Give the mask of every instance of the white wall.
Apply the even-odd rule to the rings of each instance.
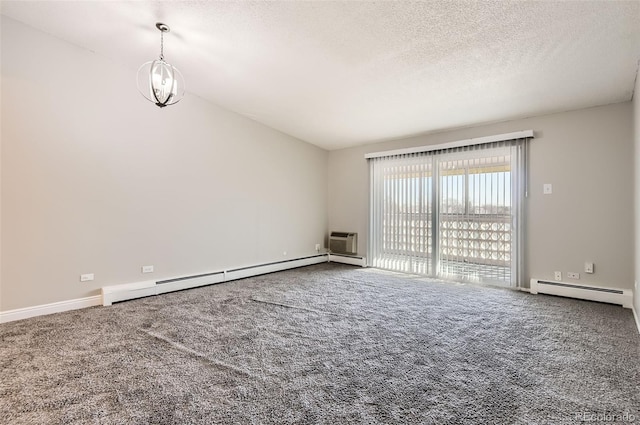
[[[178,105],[160,109],[141,97],[135,87],[135,70],[127,69],[93,53],[74,46],[2,16],[1,40],[2,76],[1,238],[2,256],[0,311],[95,295],[101,286],[192,274],[313,254],[317,243],[322,243],[326,229],[327,189],[327,152],[220,108],[190,94]],[[80,283],[79,274],[95,273],[96,281]],[[141,265],[155,265],[156,273],[141,275]],[[181,69],[188,80],[189,69]]]
[[[634,216],[635,224],[635,253],[634,257],[635,271],[634,305],[636,313],[640,315],[640,284],[638,283],[640,280],[640,83],[638,82],[639,74],[636,78],[635,90],[633,96],[634,137],[634,144],[635,150],[634,154],[635,164],[635,212]]]
[[[360,235],[359,252],[366,255],[368,212],[368,166],[364,157],[365,153],[447,142],[529,129],[535,130],[536,136],[530,148],[530,196],[527,201],[526,260],[525,277],[552,279],[554,270],[581,273],[581,282],[611,287],[632,288],[634,279],[633,192],[633,120],[631,102],[475,127],[329,152],[329,226],[331,230],[356,231]],[[595,262],[595,274],[587,275],[582,272],[585,260]],[[542,195],[543,183],[553,183],[553,195]]]

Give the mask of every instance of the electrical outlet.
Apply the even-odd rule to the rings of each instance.
[[[320,250],[320,244],[316,244],[315,247],[316,252],[319,252]]]
[[[573,279],[580,279],[580,274],[575,272],[568,272],[567,275],[568,278]]]
[[[148,265],[146,266],[142,266],[142,273],[150,273],[154,272],[154,266],[152,265]]]
[[[584,272],[586,273],[590,273],[590,274],[594,273],[594,263],[590,262],[585,262],[584,267]]]
[[[548,183],[543,185],[543,194],[552,194],[553,190],[552,188],[552,184]]]
[[[554,277],[556,281],[561,281],[562,279],[562,272],[560,271],[555,271],[554,273]]]
[[[80,280],[81,282],[90,281],[94,280],[94,274],[92,273],[88,274],[84,274],[80,275]]]
[[[283,256],[287,256],[287,251],[283,251]]]

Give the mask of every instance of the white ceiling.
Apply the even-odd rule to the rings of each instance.
[[[329,150],[337,148],[472,125],[631,100],[640,53],[640,1],[558,2],[509,1],[499,2],[443,0],[422,2],[352,1],[284,1],[270,2],[166,1],[2,2],[2,14],[109,58],[135,70],[142,63],[155,58],[159,52],[159,35],[154,22],[161,21],[171,26],[171,32],[165,39],[165,58],[183,72],[189,92],[279,130]]]

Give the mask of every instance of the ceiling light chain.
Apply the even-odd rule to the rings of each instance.
[[[160,57],[159,55],[160,60],[164,60],[164,55],[163,51],[164,43],[163,44],[164,38],[164,31],[161,30],[161,41],[160,45],[161,49],[160,50]]]

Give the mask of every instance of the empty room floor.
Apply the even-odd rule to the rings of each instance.
[[[610,305],[481,286],[445,283],[419,277],[327,263],[113,305],[44,316],[0,325],[0,415],[3,423],[196,424],[354,423],[383,424],[481,424],[576,423],[594,418],[640,421],[640,338],[630,310]]]

